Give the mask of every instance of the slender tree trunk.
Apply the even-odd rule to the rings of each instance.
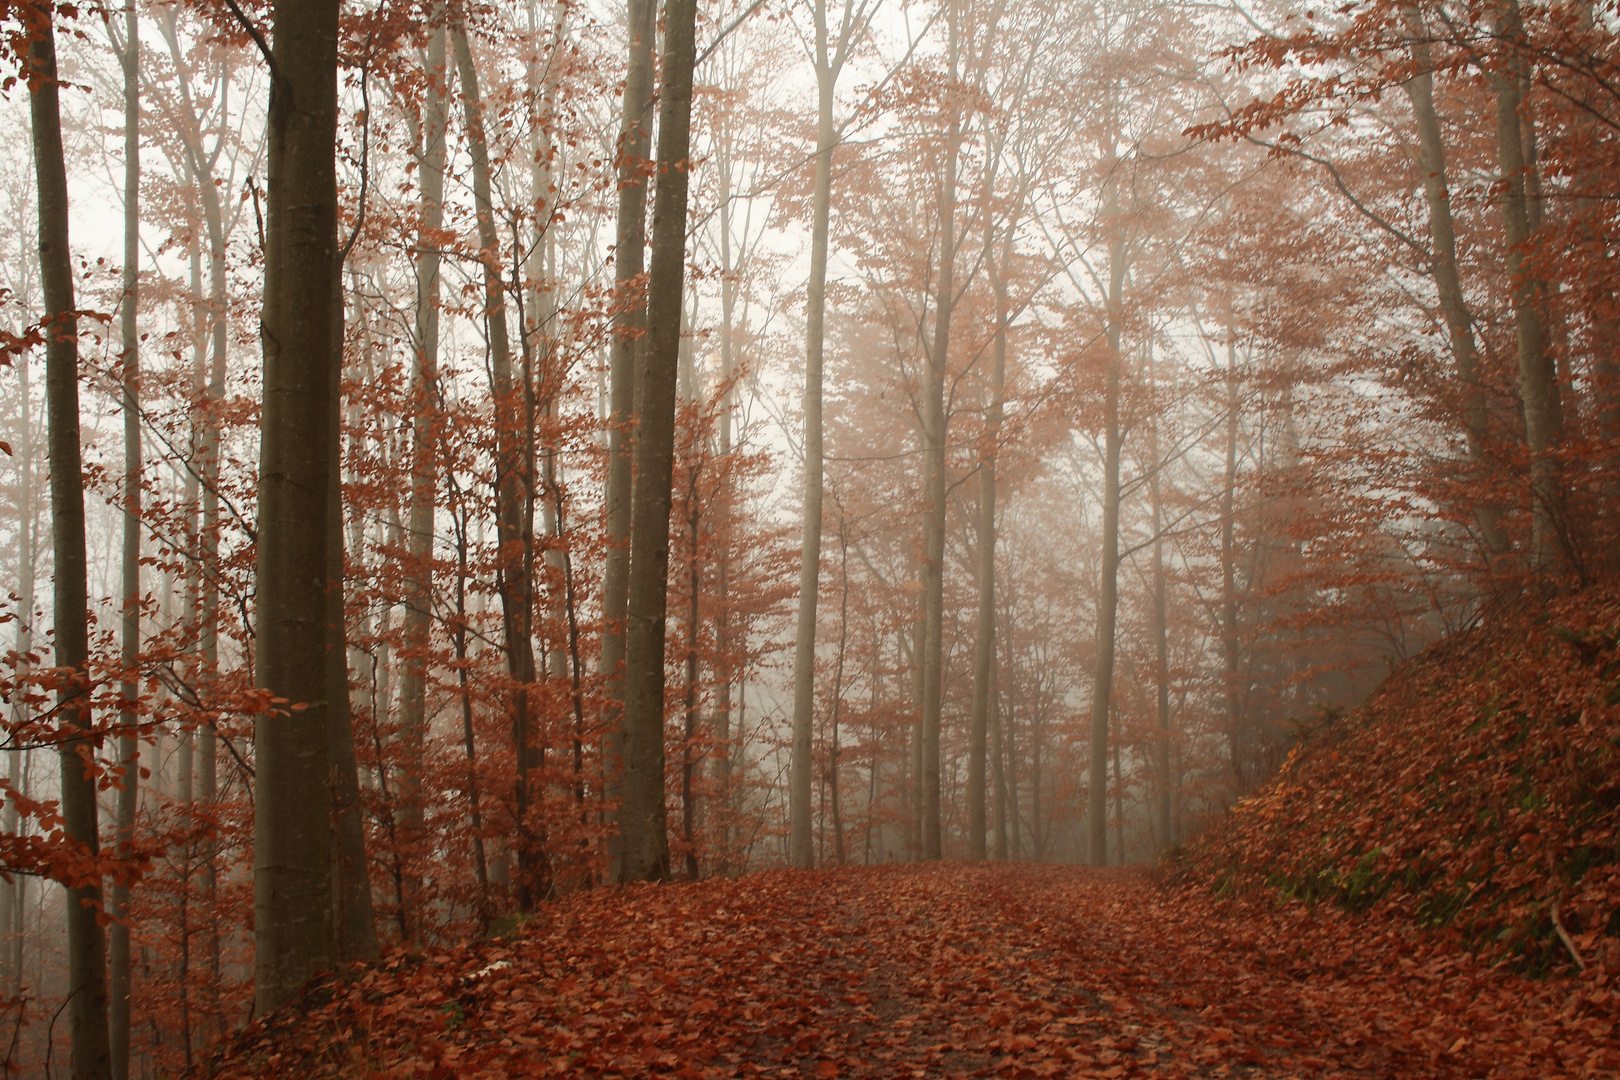
[[[1223,666],[1223,693],[1225,720],[1234,785],[1238,793],[1246,790],[1247,755],[1243,730],[1242,699],[1239,691],[1240,669],[1239,611],[1236,576],[1235,497],[1237,482],[1237,453],[1240,401],[1235,342],[1231,338],[1229,329],[1224,476],[1221,499],[1221,537],[1220,560],[1222,579],[1222,594],[1219,623]]]
[[[281,708],[256,718],[255,731],[255,995],[257,1012],[268,1012],[290,1000],[312,973],[333,966],[330,756],[327,698],[327,529],[342,526],[329,518],[331,367],[338,344],[332,340],[331,306],[337,286],[335,145],[338,5],[330,0],[276,0],[269,130],[264,305],[260,323],[265,363],[257,547],[256,675],[258,684],[299,709]]]
[[[942,854],[941,820],[940,743],[944,683],[943,595],[947,497],[946,475],[947,419],[945,401],[951,320],[954,303],[955,218],[958,160],[961,138],[960,114],[953,112],[943,142],[944,159],[939,208],[940,230],[940,258],[934,333],[928,352],[928,378],[925,405],[925,488],[924,559],[921,569],[924,624],[921,749],[921,857],[926,860],[938,860]],[[957,59],[957,22],[954,3],[950,10],[949,78],[955,80]]]
[[[345,595],[345,556],[343,526],[341,417],[344,328],[341,266],[334,275],[331,319],[334,346],[330,366],[328,517],[325,610],[327,639],[326,664],[331,803],[333,814],[333,898],[337,956],[347,961],[375,958],[379,951],[364,834],[364,809],[360,795],[351,706]]]
[[[459,499],[450,506],[456,526],[457,556],[456,598],[456,620],[453,633],[467,770],[467,795],[469,804],[475,860],[475,870],[479,893],[478,916],[486,928],[492,915],[490,893],[491,876],[486,857],[477,768],[477,761],[471,688],[469,684],[467,626],[469,616],[466,593],[468,573],[468,548],[465,511]]]
[[[519,907],[528,911],[536,900],[537,877],[543,861],[532,836],[529,811],[531,778],[534,767],[534,736],[528,688],[536,681],[532,636],[532,595],[525,493],[533,490],[524,449],[533,432],[529,423],[526,437],[511,420],[511,413],[527,395],[514,382],[501,272],[501,244],[497,233],[491,193],[491,169],[477,73],[464,27],[458,20],[450,31],[461,87],[473,174],[473,184],[484,276],[484,301],[496,406],[497,444],[497,527],[499,588],[503,610],[503,630],[508,672],[515,684],[509,704],[515,760],[514,797],[519,871],[517,889]]]
[[[732,639],[730,601],[731,538],[735,535],[733,509],[731,465],[736,284],[731,245],[731,161],[729,155],[718,155],[722,317],[720,339],[722,399],[718,422],[719,483],[716,492],[716,507],[722,540],[715,546],[717,614],[715,632],[716,676],[718,695],[713,722],[716,726],[716,789],[722,810],[717,831],[717,870],[724,873],[731,865],[733,815],[731,726],[733,670],[731,655]]]
[[[17,455],[19,520],[16,651],[19,657],[26,657],[32,652],[35,599],[36,525],[34,494],[34,452],[30,365],[28,356],[17,359],[19,410]],[[0,986],[12,997],[20,997],[23,971],[23,917],[26,877],[14,874],[9,882],[0,882]],[[6,749],[10,790],[25,794],[28,788],[25,761],[29,752],[14,745]],[[8,798],[0,815],[0,826],[8,836],[20,836],[21,821],[16,801]],[[14,723],[19,729],[30,717],[29,707],[20,694],[10,705]],[[26,660],[19,661],[17,675],[22,675],[30,666]]]
[[[991,746],[990,750],[993,791],[993,858],[1000,862],[1008,861],[1010,855],[1008,829],[1009,790],[1005,755],[1006,749],[998,690],[998,666],[992,666],[989,711]]]
[[[605,796],[610,804],[621,801],[625,765],[623,724],[626,609],[629,586],[634,453],[633,430],[637,421],[639,351],[646,326],[647,309],[641,279],[645,264],[647,172],[651,150],[657,0],[627,0],[628,51],[623,110],[617,148],[618,198],[614,265],[617,304],[610,352],[609,457],[605,501],[606,556],[602,582],[603,629],[600,664],[606,683],[605,748]],[[622,827],[608,838],[609,878],[617,880],[624,876]]]
[[[88,656],[87,568],[79,419],[77,322],[68,227],[69,206],[60,121],[57,67],[52,8],[32,6],[36,35],[29,48],[31,119],[38,200],[38,248],[45,307],[48,436],[53,543],[54,655],[56,667],[72,672],[58,692],[63,739],[59,744],[62,816],[67,837],[89,855],[99,854],[95,737],[85,681]],[[71,1073],[75,1080],[104,1080],[110,1076],[105,935],[98,920],[103,894],[99,878],[67,889],[66,915],[69,971],[68,1016],[71,1039]]]
[[[1479,369],[1478,353],[1471,315],[1461,284],[1442,135],[1433,100],[1433,79],[1423,21],[1416,5],[1403,9],[1414,54],[1422,70],[1404,85],[1417,123],[1432,252],[1432,270],[1461,389],[1461,417],[1466,437],[1468,461],[1476,469],[1488,468],[1490,438],[1487,401]],[[1473,511],[1488,553],[1505,553],[1508,543],[1497,507],[1480,502]]]
[[[794,665],[794,694],[789,789],[789,858],[793,866],[806,869],[812,865],[810,798],[814,712],[814,670],[821,545],[824,461],[822,416],[825,294],[830,227],[831,159],[835,143],[833,111],[835,90],[844,51],[833,57],[829,54],[826,2],[814,4],[816,24],[815,66],[818,88],[817,151],[814,164],[811,262],[807,293],[806,330],[806,379],[803,397],[804,421],[804,470],[800,582]]]
[[[1019,758],[1016,716],[1016,668],[1013,657],[1009,656],[1009,683],[1005,710],[1000,708],[999,667],[997,682],[998,701],[997,718],[1002,725],[1007,764],[1007,796],[1009,831],[1009,859],[1022,862],[1024,852],[1022,821],[1019,794]],[[1003,641],[1009,640],[1009,634],[1005,632],[1001,635]],[[1010,608],[1005,618],[1010,628]]]
[[[1010,222],[994,286],[996,298],[996,327],[993,351],[990,396],[980,454],[980,485],[977,529],[979,601],[975,647],[970,728],[968,794],[969,859],[982,860],[986,854],[986,756],[991,707],[991,689],[995,659],[995,624],[996,464],[1003,410],[1007,340],[1007,285],[1005,277],[1010,256],[1015,222]],[[1005,859],[1005,841],[998,825],[997,836]]]
[[[698,702],[701,566],[698,554],[700,539],[700,515],[695,471],[687,493],[689,539],[687,632],[683,712],[684,716],[681,769],[682,837],[685,848],[685,867],[688,879],[698,880],[700,869],[696,849],[697,813],[695,745],[699,727]]]
[[[444,13],[441,5],[435,7],[426,55],[428,85],[423,106],[419,209],[420,217],[415,258],[417,288],[411,398],[413,410],[411,460],[412,467],[406,564],[402,589],[405,609],[402,633],[401,736],[406,758],[401,776],[401,829],[408,844],[420,835],[422,824],[421,763],[426,724],[426,690],[433,579],[433,554],[437,480],[443,423],[439,408],[437,369],[440,314],[440,231],[443,227],[449,71],[447,65]],[[409,882],[412,896],[420,892],[417,880]]]
[[[125,153],[123,294],[121,300],[121,339],[123,352],[124,506],[122,566],[123,604],[121,633],[122,701],[120,710],[119,763],[122,775],[117,807],[117,842],[120,858],[131,857],[139,792],[139,741],[137,736],[139,683],[135,675],[140,644],[140,524],[142,500],[142,443],[140,429],[138,303],[139,222],[140,218],[139,42],[136,9],[132,2],[125,8],[124,45],[120,58],[124,75]],[[112,914],[117,920],[110,926],[109,1045],[113,1080],[127,1080],[129,1069],[132,976],[130,938],[130,885],[118,882],[112,889]]]
[[[1120,349],[1122,298],[1126,259],[1124,237],[1117,232],[1110,244],[1110,284],[1107,327],[1108,351],[1105,397],[1104,493],[1101,562],[1096,623],[1096,645],[1090,720],[1088,796],[1088,842],[1090,863],[1094,866],[1107,866],[1107,807],[1106,803],[1108,736],[1116,638],[1119,511],[1120,505],[1120,459],[1123,434],[1119,414],[1122,359]]]
[[[1560,427],[1559,389],[1547,347],[1537,285],[1524,260],[1524,246],[1531,234],[1526,194],[1528,165],[1524,151],[1520,118],[1523,29],[1517,0],[1495,0],[1494,31],[1502,46],[1502,69],[1490,73],[1496,99],[1496,131],[1499,169],[1504,186],[1501,202],[1505,225],[1505,256],[1513,308],[1520,393],[1527,447],[1531,459],[1530,490],[1532,505],[1532,565],[1540,571],[1550,570],[1557,554],[1572,555],[1564,530],[1563,493],[1558,463],[1552,452]]]
[[[637,486],[632,518],[630,579],[627,600],[622,811],[620,825],[624,880],[664,880],[670,874],[664,786],[664,661],[675,402],[682,317],[693,69],[695,65],[695,0],[670,0],[666,6],[664,51],[659,99],[658,176],[653,221],[648,290],[647,334],[645,338],[636,451]]]
[[[848,551],[847,522],[840,511],[839,528],[840,554],[840,612],[839,637],[835,668],[835,679],[830,712],[830,743],[827,776],[827,783],[834,834],[834,860],[839,867],[847,864],[840,794],[840,759],[841,749],[839,733],[843,682],[848,636],[848,615],[849,581],[847,561]]]
[[[1126,858],[1124,832],[1124,786],[1121,767],[1121,754],[1119,744],[1118,719],[1116,715],[1114,725],[1116,730],[1112,753],[1114,797],[1115,841],[1118,865],[1125,866]]]
[[[1163,547],[1163,503],[1160,479],[1157,428],[1155,424],[1153,460],[1155,471],[1150,483],[1153,537],[1152,554],[1153,620],[1152,628],[1155,648],[1154,680],[1159,740],[1158,819],[1162,834],[1162,847],[1172,843],[1171,808],[1173,781],[1171,770],[1171,754],[1173,738],[1171,723],[1168,634],[1168,590]]]

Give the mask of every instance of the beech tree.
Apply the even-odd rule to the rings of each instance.
[[[111,1076],[105,934],[99,918],[103,881],[96,857],[100,851],[97,746],[90,706],[87,560],[79,407],[79,323],[69,238],[68,175],[63,151],[54,9],[35,3],[24,11],[28,45],[26,64],[37,193],[40,282],[43,298],[53,563],[54,659],[59,675],[58,707],[65,719],[56,737],[61,769],[62,817],[66,836],[88,860],[68,881],[69,1016],[72,1075],[93,1080]]]
[[[278,0],[273,9],[273,45],[265,54],[271,77],[266,183],[264,305],[261,317],[264,369],[257,541],[255,680],[280,701],[255,721],[255,1000],[258,1011],[270,1011],[290,999],[312,973],[331,967],[334,957],[330,824],[326,602],[329,516],[330,437],[333,373],[339,354],[331,316],[338,291],[337,204],[334,147],[336,137],[338,5],[327,0]]]

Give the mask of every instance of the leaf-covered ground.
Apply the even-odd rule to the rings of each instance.
[[[1329,906],[1215,899],[1207,888],[1168,889],[1139,873],[1052,867],[942,864],[932,866],[765,873],[734,880],[584,893],[550,907],[514,939],[393,957],[312,991],[304,1002],[251,1025],[212,1065],[220,1077],[505,1077],[509,1076],[852,1077],[1223,1077],[1528,1077],[1620,1075],[1614,1025],[1620,998],[1594,978],[1533,981],[1501,968],[1489,970],[1447,942],[1388,921],[1372,923]]]
[[[1386,681],[1359,709],[1314,733],[1273,781],[1191,846],[1182,876],[1233,894],[1262,893],[1332,903],[1382,921],[1406,922],[1453,938],[1484,956],[1535,973],[1575,968],[1574,954],[1620,973],[1620,591],[1611,587],[1562,598],[1546,610],[1506,615],[1435,645]]]
[[[514,939],[392,957],[314,988],[300,1004],[253,1024],[212,1063],[218,1077],[796,1076],[811,1077],[1620,1077],[1620,592],[1596,590],[1440,643],[1391,679],[1361,708],[1314,733],[1276,779],[1193,845],[1167,880],[1121,871],[981,864],[766,873],[733,880],[583,893],[548,907]]]

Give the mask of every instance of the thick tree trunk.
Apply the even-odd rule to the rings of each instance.
[[[605,500],[606,556],[602,582],[603,628],[600,663],[606,683],[606,713],[603,718],[606,798],[611,805],[622,798],[624,739],[622,721],[625,692],[622,672],[625,656],[627,595],[629,586],[634,453],[639,355],[648,312],[640,281],[645,264],[647,169],[651,145],[657,16],[657,0],[627,0],[628,52],[623,111],[617,149],[618,197],[614,262],[616,299],[610,355],[609,456]],[[622,830],[608,836],[609,878],[622,878]]]
[[[530,787],[534,765],[534,733],[528,692],[536,677],[532,637],[533,599],[526,506],[532,505],[533,478],[525,448],[532,439],[532,424],[514,423],[512,416],[526,398],[526,386],[515,384],[505,308],[501,252],[492,203],[489,153],[477,73],[464,25],[457,21],[450,32],[461,88],[473,175],[473,185],[484,279],[484,301],[496,413],[496,458],[498,579],[503,611],[503,634],[508,672],[515,685],[509,703],[515,763],[514,798],[518,864],[517,896],[520,909],[530,910],[543,888],[538,879],[543,863],[529,820]]]
[[[443,226],[449,74],[443,6],[434,10],[426,57],[428,86],[423,107],[419,210],[420,218],[415,256],[417,290],[411,396],[412,409],[411,486],[403,593],[405,609],[402,633],[401,734],[406,760],[401,776],[401,829],[408,843],[420,833],[422,822],[421,768],[426,722],[426,676],[432,604],[434,527],[442,422],[437,380],[440,314],[440,231]]]
[[[45,306],[48,439],[53,542],[54,658],[56,667],[72,672],[58,693],[63,738],[59,745],[61,773],[61,812],[67,837],[92,856],[99,852],[95,737],[84,678],[88,657],[87,567],[79,422],[77,320],[68,232],[69,203],[61,131],[53,11],[36,5],[29,12],[37,22],[29,51],[31,120],[38,201],[38,249]],[[104,1080],[110,1076],[105,937],[99,918],[103,892],[99,879],[67,889],[66,916],[69,972],[67,1006],[71,1043],[71,1074],[74,1080]]]
[[[1461,284],[1442,135],[1433,100],[1433,77],[1429,67],[1429,50],[1423,39],[1426,32],[1418,9],[1412,5],[1404,10],[1409,36],[1421,71],[1404,85],[1417,123],[1432,252],[1432,270],[1461,389],[1461,416],[1470,464],[1478,469],[1488,466],[1490,437],[1486,396],[1481,377],[1471,314]],[[1500,523],[1500,509],[1481,503],[1473,511],[1488,552],[1498,554],[1507,551],[1508,541]]]
[[[630,577],[627,598],[622,809],[621,814],[622,880],[663,880],[669,876],[669,861],[664,788],[664,663],[675,404],[682,319],[693,69],[695,65],[695,0],[670,0],[666,7],[665,42],[659,98],[658,168],[649,273],[647,321],[635,458],[637,483],[632,516]]]
[[[1089,861],[1092,866],[1107,866],[1107,762],[1110,709],[1116,641],[1118,548],[1122,430],[1119,413],[1122,358],[1120,350],[1122,300],[1126,255],[1123,237],[1116,234],[1109,247],[1110,282],[1107,323],[1108,352],[1104,409],[1104,498],[1094,671],[1089,731],[1088,824]]]
[[[140,535],[142,464],[139,403],[138,273],[140,204],[139,41],[135,6],[131,3],[125,8],[124,44],[120,57],[124,79],[125,149],[123,294],[120,303],[123,373],[124,489],[123,549],[122,553],[123,603],[121,632],[122,700],[118,746],[122,777],[117,806],[117,850],[122,859],[131,855],[139,793],[138,680],[135,675],[140,643]],[[130,937],[130,885],[121,882],[112,888],[112,923],[109,934],[109,1049],[113,1080],[127,1080],[129,1068],[132,973]]]
[[[328,0],[277,0],[269,119],[264,307],[261,319],[264,365],[255,638],[257,683],[289,704],[257,718],[255,728],[255,1008],[265,1013],[289,1001],[309,977],[333,963],[330,755],[326,650],[328,530],[342,525],[329,519],[331,372],[334,353],[331,307],[337,286],[335,149],[338,4]]]

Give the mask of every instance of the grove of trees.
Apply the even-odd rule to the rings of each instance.
[[[564,893],[757,870],[935,859],[1140,863],[1174,848],[1275,771],[1303,730],[1333,722],[1387,672],[1441,635],[1615,576],[1620,528],[1620,8],[1611,0],[1242,0],[1226,6],[1128,0],[536,0],[476,5],[456,0],[128,0],[125,4],[0,0],[5,42],[0,208],[0,557],[6,595],[0,680],[0,1016],[9,1067],[89,1078],[172,1075],[320,972],[385,952],[508,932]]]

